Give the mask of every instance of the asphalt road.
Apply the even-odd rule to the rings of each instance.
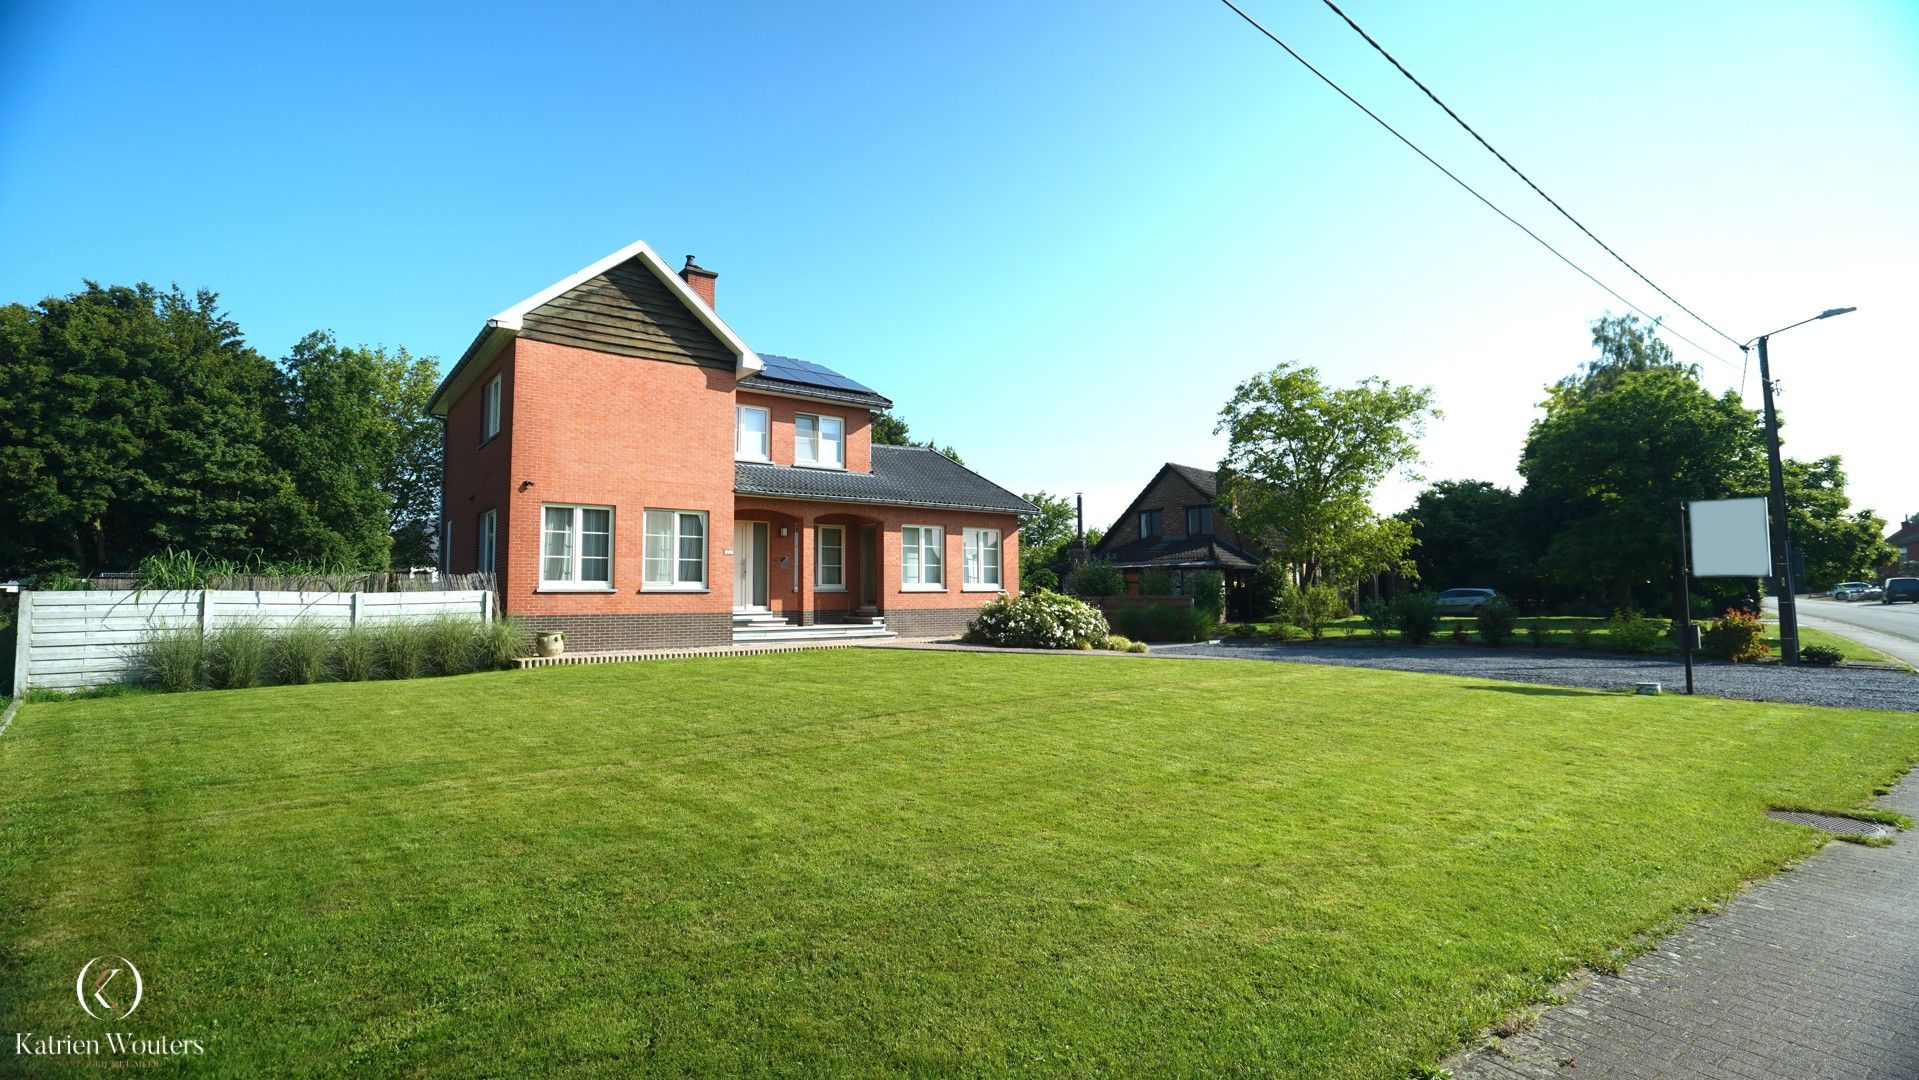
[[[1800,618],[1803,624],[1832,632],[1877,649],[1911,666],[1919,667],[1919,604],[1906,603],[1887,605],[1876,601],[1840,602],[1824,598],[1802,598],[1799,602]],[[1768,600],[1768,611],[1776,611],[1776,602]]]

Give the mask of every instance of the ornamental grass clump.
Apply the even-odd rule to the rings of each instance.
[[[213,631],[209,636],[207,644],[208,683],[216,689],[243,689],[258,685],[262,674],[266,670],[272,642],[268,629],[258,622],[247,620],[228,624]]]
[[[525,654],[527,631],[524,625],[516,619],[502,617],[483,624],[476,631],[474,637],[475,661],[480,669],[500,669],[510,667],[514,660]]]
[[[190,627],[166,628],[152,631],[137,650],[136,665],[142,679],[170,692],[182,692],[200,689],[205,673],[206,645],[198,625]]]
[[[325,676],[328,657],[333,652],[335,632],[331,626],[313,620],[301,619],[286,626],[273,637],[272,668],[277,679],[283,684],[307,684],[320,681]]]
[[[469,673],[475,669],[477,639],[484,624],[475,618],[441,614],[420,625],[420,647],[425,668],[435,675],[455,675]]]
[[[426,629],[418,623],[403,619],[395,619],[378,625],[373,632],[376,653],[382,678],[391,679],[411,679],[419,676],[423,672],[426,650]]]
[[[984,606],[970,625],[965,638],[969,642],[1007,647],[1057,649],[1091,648],[1104,643],[1110,632],[1106,621],[1099,611],[1076,599],[1052,592],[1040,591],[1015,598],[1002,594]]]
[[[378,643],[372,630],[364,625],[354,625],[339,633],[334,642],[334,667],[340,680],[350,682],[366,681],[373,678],[378,670],[379,658]]]

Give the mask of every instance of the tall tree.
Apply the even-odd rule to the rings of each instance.
[[[427,404],[438,382],[438,362],[432,358],[413,358],[403,346],[390,355],[378,347],[371,354],[379,379],[379,397],[384,420],[393,433],[395,450],[378,482],[388,501],[391,566],[397,570],[434,563],[442,468],[441,424],[427,412]]]
[[[914,446],[938,451],[958,463],[964,464],[964,460],[952,446],[941,446],[931,439],[917,440],[910,437],[910,425],[905,419],[893,413],[876,411],[872,413],[871,432],[872,443],[878,445]]]
[[[1341,586],[1359,576],[1399,567],[1412,538],[1406,529],[1383,530],[1369,502],[1375,487],[1395,470],[1410,474],[1427,419],[1436,416],[1431,388],[1400,387],[1373,377],[1347,388],[1327,388],[1315,368],[1283,364],[1241,383],[1222,410],[1214,432],[1228,435],[1229,445],[1220,470],[1220,495],[1241,534],[1283,544],[1285,555],[1304,583],[1326,580]]]
[[[361,569],[385,569],[391,546],[389,500],[381,485],[399,454],[398,436],[380,396],[387,373],[371,350],[340,347],[329,333],[315,332],[302,339],[283,362],[272,441],[273,450],[294,480],[295,492],[286,502],[275,534],[280,550],[311,560]]]
[[[1043,583],[1050,573],[1057,581],[1058,567],[1076,533],[1076,515],[1074,505],[1063,497],[1043,491],[1026,492],[1022,497],[1040,509],[1038,514],[1025,520],[1020,527],[1021,583]]]
[[[1482,480],[1438,481],[1418,495],[1413,506],[1398,516],[1410,524],[1416,545],[1413,554],[1421,580],[1437,588],[1472,586],[1492,587],[1513,596],[1528,594],[1522,569],[1525,563],[1517,531],[1517,497],[1512,491]]]
[[[1766,490],[1757,416],[1731,391],[1716,397],[1698,381],[1696,370],[1669,362],[1670,353],[1653,337],[1656,327],[1625,318],[1594,323],[1599,358],[1578,375],[1550,387],[1543,417],[1532,425],[1518,468],[1527,481],[1521,497],[1523,519],[1535,533],[1545,574],[1567,589],[1608,597],[1621,608],[1670,595],[1679,503]]]
[[[1852,511],[1840,457],[1828,456],[1809,463],[1790,459],[1784,461],[1787,513],[1791,541],[1804,555],[1804,580],[1798,583],[1804,588],[1824,589],[1845,580],[1869,579],[1883,566],[1896,559],[1897,552],[1885,540],[1887,522],[1866,510]]]
[[[238,327],[219,310],[214,293],[87,284],[71,296],[0,307],[0,490],[6,490],[11,512],[0,516],[0,568],[16,573],[66,568],[86,572],[129,568],[147,554],[171,545],[222,557],[239,557],[257,544],[256,535],[291,489],[288,478],[266,452],[265,421],[274,375],[272,364],[244,344]]]

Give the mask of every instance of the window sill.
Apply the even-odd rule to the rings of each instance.
[[[909,585],[901,585],[901,592],[945,592],[949,590],[942,584],[934,585]]]
[[[966,592],[983,593],[995,593],[1004,591],[1002,586],[998,584],[971,584],[962,586],[962,591]]]
[[[536,589],[536,593],[600,594],[612,594],[617,591],[612,585],[581,585],[566,583],[541,583]]]
[[[812,469],[824,471],[838,471],[843,472],[847,470],[843,464],[825,464],[796,462],[793,468]]]
[[[705,584],[680,586],[651,584],[642,584],[641,593],[696,594],[705,594],[711,591]]]
[[[497,431],[491,435],[484,438],[478,443],[476,449],[482,449],[491,444],[499,439],[504,429]]]
[[[845,593],[847,590],[845,586],[841,585],[817,585],[814,591],[818,593]]]

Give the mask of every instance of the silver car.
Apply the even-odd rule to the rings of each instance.
[[[1841,601],[1853,601],[1865,599],[1874,588],[1869,582],[1855,581],[1842,582],[1835,586],[1831,593],[1833,599]]]
[[[1499,595],[1495,590],[1488,588],[1455,588],[1442,591],[1436,598],[1440,613],[1447,615],[1476,615],[1493,599]]]

